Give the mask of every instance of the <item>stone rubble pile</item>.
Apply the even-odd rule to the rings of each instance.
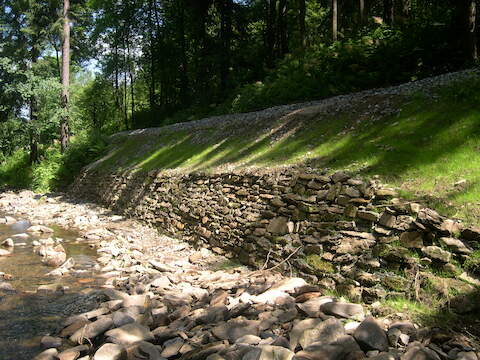
[[[393,189],[386,188],[377,180],[354,179],[342,171],[331,175],[315,169],[284,168],[264,171],[249,171],[214,174],[176,174],[163,171],[141,172],[102,175],[91,170],[78,180],[72,190],[76,194],[99,201],[110,208],[146,222],[196,246],[207,246],[216,253],[237,259],[243,263],[259,268],[265,266],[292,272],[314,283],[346,293],[352,298],[370,303],[390,295],[409,295],[423,289],[422,282],[432,282],[431,268],[448,276],[448,287],[460,288],[465,293],[475,288],[462,280],[469,278],[462,265],[470,259],[470,254],[480,246],[480,229],[464,228],[461,222],[443,217],[434,211],[411,202],[401,201]],[[464,305],[463,298],[451,303],[461,312],[469,312],[479,308],[479,304]]]
[[[266,271],[252,272],[245,268],[213,271],[198,265],[204,259],[201,254],[195,254],[194,261],[180,260],[173,264],[162,264],[170,269],[155,270],[157,262],[145,272],[117,278],[116,286],[124,290],[104,289],[106,300],[97,309],[65,319],[63,326],[56,336],[47,336],[42,339],[42,345],[45,349],[35,360],[77,359],[109,360],[132,359],[245,360],[336,360],[373,359],[478,360],[476,350],[467,342],[437,329],[421,328],[411,322],[373,318],[361,305],[344,302],[331,296],[323,296],[320,287],[310,285],[300,278],[288,278]]]

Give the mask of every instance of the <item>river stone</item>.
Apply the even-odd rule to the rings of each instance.
[[[14,241],[10,238],[8,238],[4,240],[1,244],[1,246],[8,248],[13,248],[15,246]]]
[[[61,331],[59,335],[62,337],[68,337],[72,335],[78,330],[82,328],[91,323],[89,320],[83,318],[79,318],[74,322],[70,324],[69,324],[64,328]]]
[[[354,332],[353,336],[361,347],[366,350],[371,350],[388,351],[389,343],[386,332],[382,329],[378,323],[373,317],[369,316],[362,322]]]
[[[48,227],[41,225],[35,225],[30,227],[25,231],[28,233],[42,233],[46,234],[50,233],[54,233],[54,230]]]
[[[14,217],[9,216],[5,216],[4,218],[3,216],[1,223],[4,224],[9,225],[13,225],[18,222],[17,221]]]
[[[260,337],[253,335],[246,335],[237,339],[236,342],[237,343],[252,345],[256,345],[259,344],[262,339]]]
[[[314,328],[305,330],[302,334],[299,340],[301,346],[304,349],[313,343],[324,344],[328,344],[333,342],[345,334],[344,326],[342,324],[339,320],[334,318],[331,318],[322,322]]]
[[[12,254],[11,251],[9,251],[4,249],[0,249],[0,256],[7,256]]]
[[[134,358],[136,359],[161,360],[165,360],[161,357],[159,349],[154,345],[148,342],[142,342],[144,341],[137,343],[134,345],[134,349],[133,351],[136,357]]]
[[[21,234],[15,234],[10,237],[13,239],[25,240],[28,239],[30,236],[28,234],[24,233],[19,233]]]
[[[65,249],[64,249],[62,245],[58,245],[53,248],[49,247],[48,246],[44,254],[44,258],[42,259],[42,263],[46,264],[48,266],[57,267],[65,263],[67,258]]]
[[[106,343],[99,348],[95,354],[93,358],[93,360],[124,360],[128,357],[127,356],[126,352],[123,346],[116,344]]]
[[[132,344],[139,341],[150,341],[154,339],[153,335],[150,331],[150,329],[138,323],[130,323],[114,329],[107,331],[105,334],[109,339],[112,343],[123,345],[127,345]]]
[[[113,321],[110,317],[107,316],[100,318],[94,322],[90,323],[79,329],[69,338],[73,343],[83,344],[86,339],[90,340],[102,334],[113,326]]]
[[[311,329],[316,327],[324,321],[321,319],[313,318],[309,318],[311,319],[305,319],[298,322],[294,325],[290,333],[290,346],[289,346],[291,350],[295,350],[299,342],[299,340],[304,331]]]
[[[147,301],[147,296],[145,295],[130,295],[123,300],[123,302],[122,307],[127,308],[133,306],[139,306],[143,307],[146,305]]]
[[[129,314],[124,311],[120,310],[121,311],[116,311],[113,315],[113,320],[115,327],[120,327],[127,324],[135,322],[135,318]]]
[[[413,344],[407,348],[407,352],[406,353],[402,355],[401,360],[440,360],[440,357],[432,350],[418,343]]]
[[[334,300],[334,298],[327,296],[323,296],[325,297],[317,297],[309,300],[303,303],[297,304],[297,307],[304,312],[310,317],[318,317],[318,316],[321,312],[321,306],[325,304]]]
[[[474,351],[470,351],[468,352],[459,352],[455,360],[478,360],[478,358]]]
[[[236,340],[246,335],[253,335],[258,336],[259,332],[259,322],[251,320],[231,320],[227,322],[217,326],[212,329],[212,333],[218,338],[222,340],[228,340],[232,343],[236,343]]]
[[[165,358],[169,358],[178,355],[180,350],[184,344],[184,340],[179,337],[177,337],[166,341],[163,345],[163,349],[161,353],[161,356]]]
[[[32,359],[33,360],[58,360],[58,350],[53,348],[52,349],[48,349],[39,354]]]
[[[464,242],[458,239],[453,238],[441,237],[439,241],[441,244],[447,247],[452,251],[456,253],[464,254],[468,254],[467,255],[472,253],[472,250],[467,247],[464,243]]]
[[[81,345],[68,349],[58,354],[58,358],[61,360],[77,360],[82,354],[83,353],[87,353],[90,349],[91,348],[87,345]]]
[[[348,355],[350,356],[358,354],[362,356],[362,360],[365,356],[352,336],[345,335],[330,344],[318,343],[320,344],[314,343],[305,349],[295,354],[295,360],[335,360],[344,359]]]
[[[364,316],[364,310],[362,306],[358,304],[347,303],[339,302],[330,302],[323,304],[320,308],[321,311],[328,315],[331,315],[339,317],[357,319],[362,319]]]
[[[441,261],[439,262],[447,263],[450,261],[451,257],[451,253],[440,248],[441,247],[435,246],[426,246],[428,247],[424,247],[421,249],[424,254],[428,257],[434,260]]]
[[[43,336],[41,340],[41,344],[42,348],[46,349],[53,348],[57,348],[61,347],[62,343],[62,339],[58,337],[47,336]]]
[[[291,360],[295,354],[290,350],[283,347],[267,345],[260,345],[260,346],[250,351],[243,356],[241,360]]]
[[[0,282],[0,292],[16,292],[15,288],[9,283],[5,282]]]
[[[167,276],[162,276],[155,278],[150,284],[151,286],[161,288],[169,288],[171,285],[171,281],[169,280]]]

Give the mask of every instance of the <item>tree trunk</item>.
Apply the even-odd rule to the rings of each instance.
[[[360,24],[365,24],[365,18],[366,20],[365,13],[365,0],[359,0],[359,8],[360,20]]]
[[[402,12],[402,16],[408,19],[410,16],[411,7],[412,3],[412,0],[402,0],[402,6],[401,8]]]
[[[30,127],[29,131],[30,159],[30,164],[37,163],[39,159],[38,148],[38,138],[36,130],[36,125],[38,118],[38,106],[36,96],[32,95],[29,100],[29,113]],[[31,52],[31,66],[32,70],[33,70],[37,61],[39,54],[36,48],[36,42],[39,40],[34,38],[32,41]]]
[[[127,71],[125,68],[124,73],[124,89],[123,93],[124,109],[124,119],[126,130],[129,130],[128,113],[128,102],[127,79]]]
[[[388,25],[393,25],[395,2],[395,0],[383,0],[384,10],[384,22]]]
[[[148,17],[149,21],[148,20],[150,31],[150,71],[150,79],[149,96],[150,110],[153,110],[155,107],[155,95],[156,91],[155,70],[155,52],[154,37],[155,39],[154,33],[153,18],[152,20],[153,14],[153,1],[151,0],[149,2],[149,13]]]
[[[188,86],[188,67],[187,48],[186,44],[185,23],[185,2],[180,0],[179,17],[179,32],[181,52],[181,62],[180,85],[180,100],[183,106],[187,106],[189,101]]]
[[[470,0],[468,6],[468,20],[467,25],[468,23],[467,34],[467,50],[469,54],[471,60],[476,61],[478,60],[477,33],[476,35],[477,10],[476,0]]]
[[[288,36],[287,13],[287,0],[279,0],[278,19],[278,28],[279,50],[279,55],[282,56],[289,52],[288,45]]]
[[[64,153],[69,145],[69,117],[68,113],[69,107],[69,97],[70,75],[70,22],[69,18],[70,2],[69,0],[64,0],[63,15],[63,33],[62,56],[62,104],[63,114],[61,119],[60,130],[61,151]]]
[[[461,35],[459,38],[459,44],[465,55],[466,60],[473,61],[478,61],[478,50],[476,28],[476,16],[477,18],[476,0],[458,0],[456,8],[456,29]]]
[[[302,50],[306,50],[305,49],[307,45],[306,36],[306,22],[305,24],[306,16],[306,5],[305,0],[298,0],[299,14],[299,29],[300,45]]]
[[[225,97],[228,87],[229,76],[230,70],[230,52],[232,29],[232,0],[221,0],[221,37],[222,47],[220,71],[220,97]]]
[[[338,0],[332,0],[332,31],[333,41],[337,41],[338,39]]]
[[[275,37],[276,29],[276,12],[277,0],[267,0],[267,22],[266,37],[267,59],[266,58],[267,67],[272,68],[274,67],[275,57],[275,51],[276,35]]]

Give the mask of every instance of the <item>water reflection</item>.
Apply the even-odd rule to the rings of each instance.
[[[88,287],[96,287],[98,283],[94,276],[95,257],[96,253],[89,245],[76,241],[78,235],[74,232],[56,228],[53,237],[64,239],[62,243],[67,253],[67,258],[73,257],[76,265],[71,274],[58,278],[49,277],[45,275],[52,270],[41,263],[41,257],[34,253],[32,242],[45,236],[14,237],[15,234],[24,233],[30,225],[29,220],[21,220],[12,225],[0,225],[0,243],[11,236],[16,244],[11,255],[0,258],[0,272],[13,275],[13,280],[8,282],[18,291],[13,294],[5,292],[0,294],[0,359],[30,359],[39,352],[39,340],[42,335],[54,332],[63,318],[72,314],[83,312],[92,309],[98,300],[95,292],[88,291]],[[66,291],[41,295],[36,294],[37,288],[41,285],[51,285],[64,287]]]

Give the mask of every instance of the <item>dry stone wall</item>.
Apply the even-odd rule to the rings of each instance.
[[[464,229],[460,222],[442,217],[434,211],[397,198],[394,190],[382,186],[378,180],[365,180],[353,178],[342,171],[331,175],[312,169],[285,168],[264,172],[255,171],[232,173],[208,174],[197,173],[183,174],[160,172],[141,173],[129,172],[120,174],[100,175],[92,171],[84,173],[73,186],[72,192],[83,197],[92,199],[127,215],[137,218],[199,246],[206,246],[241,262],[261,268],[268,267],[299,274],[323,286],[343,292],[367,302],[390,295],[419,292],[418,274],[433,268],[449,277],[463,273],[462,266],[474,249],[479,247],[480,235],[479,229]]]

